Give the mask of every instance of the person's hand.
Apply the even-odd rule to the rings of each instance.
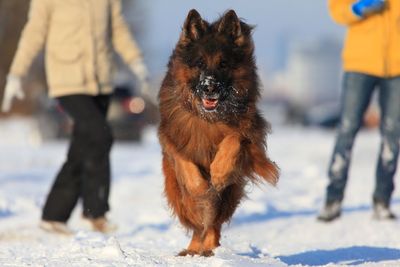
[[[149,76],[149,74],[147,68],[142,59],[137,59],[139,60],[135,60],[130,66],[130,67],[132,71],[136,76],[139,80],[141,82],[148,82]]]
[[[25,94],[22,88],[21,78],[13,75],[8,75],[4,92],[1,110],[3,111],[1,112],[8,112],[11,108],[12,102],[14,98],[21,100],[25,98]]]
[[[147,68],[142,59],[139,59],[135,61],[130,65],[131,70],[136,76],[138,79],[140,83],[141,91],[142,95],[149,95],[149,73]]]
[[[352,9],[353,13],[359,17],[364,18],[371,14],[378,13],[385,9],[386,0],[359,0],[352,5]]]

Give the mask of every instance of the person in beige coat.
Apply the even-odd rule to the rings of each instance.
[[[27,73],[33,60],[41,50],[45,50],[46,73],[50,96],[58,99],[62,107],[74,119],[74,128],[67,159],[59,172],[48,196],[43,210],[41,227],[47,230],[70,233],[66,223],[80,198],[83,204],[83,215],[91,224],[94,230],[105,232],[113,230],[114,226],[106,219],[105,214],[109,209],[108,200],[110,185],[110,169],[109,154],[112,143],[111,131],[106,119],[107,110],[113,88],[111,72],[112,67],[113,49],[117,52],[145,86],[147,78],[147,70],[143,62],[141,53],[121,13],[121,0],[32,0],[27,23],[23,31],[7,80],[2,106],[2,111],[8,111],[14,98],[22,99],[24,95],[20,81]]]

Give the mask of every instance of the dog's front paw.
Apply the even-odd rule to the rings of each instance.
[[[220,164],[216,164],[214,161],[211,165],[210,171],[211,177],[211,182],[212,188],[216,190],[217,192],[221,192],[226,186],[225,184],[226,182],[226,178],[224,170]]]
[[[205,257],[209,257],[214,256],[214,252],[211,250],[205,250],[207,251],[202,251],[200,255],[201,256]]]
[[[224,177],[212,176],[211,181],[212,187],[218,192],[220,192],[226,188],[228,184],[226,179]]]
[[[183,250],[176,255],[182,257],[191,256],[198,255],[201,253],[193,250],[183,249],[185,250]]]
[[[216,191],[220,192],[224,189],[229,185],[229,180],[230,174],[232,171],[232,167],[231,169],[230,164],[223,164],[222,161],[217,160],[219,161],[214,160],[210,167],[211,182],[212,186]]]

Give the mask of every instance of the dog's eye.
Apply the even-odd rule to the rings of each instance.
[[[196,67],[201,68],[199,69],[203,69],[205,67],[205,63],[202,59],[198,59],[195,63]]]
[[[228,67],[228,62],[224,60],[222,60],[219,65],[220,68],[224,69]]]

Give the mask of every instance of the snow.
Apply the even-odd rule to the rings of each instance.
[[[400,222],[376,221],[371,218],[371,196],[374,184],[375,165],[380,140],[377,131],[362,131],[358,137],[355,146],[343,214],[340,220],[327,224],[317,222],[315,217],[323,203],[325,186],[327,182],[326,171],[335,135],[333,131],[287,127],[276,127],[268,139],[270,155],[281,167],[282,175],[277,188],[252,186],[247,187],[248,197],[241,205],[230,224],[224,226],[221,244],[213,258],[174,256],[189,243],[189,237],[176,220],[172,219],[163,196],[163,181],[160,165],[160,150],[154,129],[149,129],[143,144],[125,143],[116,143],[112,151],[113,183],[111,197],[111,211],[108,215],[119,227],[115,234],[107,235],[90,232],[80,216],[81,208],[76,209],[69,223],[75,234],[71,237],[60,236],[44,232],[37,227],[43,202],[54,177],[65,157],[67,146],[67,141],[42,142],[36,133],[35,123],[29,120],[15,119],[0,122],[0,266],[293,266],[328,266],[349,265],[372,266],[400,266]],[[396,190],[393,200],[393,211],[400,215],[400,191]]]

